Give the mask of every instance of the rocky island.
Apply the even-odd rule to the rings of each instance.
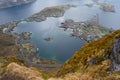
[[[62,24],[58,27],[65,29],[63,30],[65,31],[69,29],[73,30],[72,31],[70,35],[73,37],[76,37],[84,40],[88,42],[90,42],[94,40],[98,40],[97,39],[102,37],[104,35],[112,32],[113,30],[109,28],[103,26],[99,24],[99,19],[97,18],[99,18],[97,14],[94,16],[93,17],[90,21],[84,21],[76,22],[71,19],[68,19],[61,23]]]
[[[78,80],[82,78],[84,80],[99,80],[103,79],[104,80],[109,80],[107,79],[112,80],[112,79],[115,80],[119,80],[120,78],[119,72],[120,70],[119,65],[120,67],[119,60],[119,50],[118,48],[120,47],[119,43],[120,43],[119,41],[120,37],[120,30],[117,30],[113,32],[114,33],[108,34],[106,35],[101,38],[97,39],[99,40],[93,41],[90,43],[85,43],[81,49],[75,52],[73,56],[67,61],[63,64],[57,75],[59,76],[63,76],[67,74],[72,73],[72,75],[76,74],[77,75],[73,77],[77,78],[73,80]],[[70,80],[72,79],[67,79]]]
[[[8,22],[4,24],[1,24],[0,27],[0,32],[1,30],[0,34],[1,32],[6,33],[11,33],[15,27],[16,27],[20,24],[26,23],[29,22],[34,22],[32,21],[40,22],[44,21],[49,17],[56,17],[54,18],[62,17],[66,11],[67,10],[73,7],[76,7],[76,5],[72,5],[66,4],[68,5],[64,5],[49,7],[45,8],[39,12],[34,14],[31,16],[25,19],[21,20]]]
[[[34,14],[31,16],[25,19],[24,20],[24,21],[31,22],[35,21],[38,22],[44,21],[49,17],[56,17],[54,18],[62,17],[67,10],[73,7],[73,8],[78,6],[74,5],[71,5],[67,4],[69,5],[65,5],[57,6],[49,7],[45,8],[39,12],[35,14]]]
[[[37,0],[0,0],[0,9],[11,7],[19,5],[26,4],[36,1]]]
[[[45,41],[50,42],[54,39],[50,37],[47,38],[44,38]]]
[[[100,0],[91,0],[94,2],[92,3],[88,3],[84,5],[91,8],[93,7],[97,7],[105,12],[113,12],[114,14],[115,10],[115,6],[111,4],[109,4],[105,2],[101,3],[101,2],[98,1]]]
[[[105,3],[100,3],[99,6],[100,4],[100,9],[106,12],[115,12],[115,8],[114,5],[112,5]]]

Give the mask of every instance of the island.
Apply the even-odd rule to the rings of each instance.
[[[20,20],[8,22],[4,24],[0,24],[0,32],[1,30],[0,34],[1,32],[6,33],[11,33],[15,27],[16,27],[21,24],[35,21],[37,22],[41,22],[44,21],[49,17],[54,17],[55,18],[62,17],[67,10],[73,7],[78,7],[76,5],[72,5],[66,4],[68,5],[62,5],[50,7],[45,8],[39,12],[34,14],[31,16],[27,18]]]
[[[103,11],[106,12],[113,12],[114,14],[115,10],[115,6],[111,4],[109,4],[105,2],[101,3],[101,2],[98,1],[100,0],[91,0],[94,2],[85,4],[84,5],[91,8],[93,7],[97,7]]]
[[[55,18],[62,17],[67,10],[73,7],[73,8],[78,6],[74,5],[66,4],[68,5],[64,5],[49,7],[45,8],[39,12],[35,14],[34,14],[31,16],[25,19],[24,20],[24,21],[31,22],[35,21],[38,22],[44,21],[49,17],[54,17]]]
[[[37,0],[0,0],[0,9],[11,7],[19,5],[26,4],[36,1]]]
[[[44,38],[45,41],[50,42],[54,39],[50,37],[46,37],[48,38]]]
[[[84,40],[88,42],[90,42],[94,40],[98,40],[97,39],[102,37],[103,35],[113,32],[113,30],[104,26],[100,25],[99,22],[99,15],[97,14],[95,15],[94,15],[92,19],[88,21],[84,21],[76,22],[74,20],[70,19],[68,19],[61,23],[62,24],[58,27],[65,29],[63,30],[65,31],[69,29],[73,30],[72,31],[70,35],[73,37],[76,37]]]

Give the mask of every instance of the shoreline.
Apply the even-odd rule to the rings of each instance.
[[[9,8],[17,6],[19,6],[32,3],[36,1],[37,0],[31,0],[31,1],[19,3],[13,4],[15,5],[8,4],[4,2],[4,3],[1,2],[0,6],[0,10]],[[1,6],[4,5],[7,4],[6,6]]]

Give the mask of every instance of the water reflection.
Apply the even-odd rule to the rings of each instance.
[[[64,62],[66,60],[71,57],[71,56],[76,50],[80,49],[80,48],[84,42],[84,41],[77,38],[74,38],[69,35],[69,31],[65,32],[61,29],[58,27],[62,20],[61,19],[63,18],[48,18],[47,20],[40,23],[35,22],[24,24],[19,25],[16,29],[15,27],[15,31],[18,32],[28,31],[33,33],[31,41],[32,40],[35,44],[36,42],[36,44],[40,51],[40,56],[47,58],[56,60]],[[43,39],[47,37],[52,37],[53,40],[49,42],[47,42]]]

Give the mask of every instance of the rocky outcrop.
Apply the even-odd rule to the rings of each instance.
[[[15,40],[13,36],[11,35],[4,34],[0,34],[0,45],[8,46],[13,45],[15,45]]]
[[[19,51],[17,45],[15,45],[15,37],[14,37],[10,34],[8,34],[0,33],[0,57],[3,56],[1,57],[5,56],[3,57],[8,56],[15,56],[17,52],[19,55]]]
[[[120,36],[117,36],[114,41],[114,43],[111,53],[110,57],[111,59],[111,71],[120,71]]]
[[[0,0],[0,9],[5,8],[6,8],[18,5],[25,4],[35,1],[37,0]]]
[[[5,74],[2,76],[1,80],[43,80],[43,79],[40,72],[36,70],[34,70],[30,68],[28,68],[24,66],[19,65],[15,63],[10,63],[7,67]]]

